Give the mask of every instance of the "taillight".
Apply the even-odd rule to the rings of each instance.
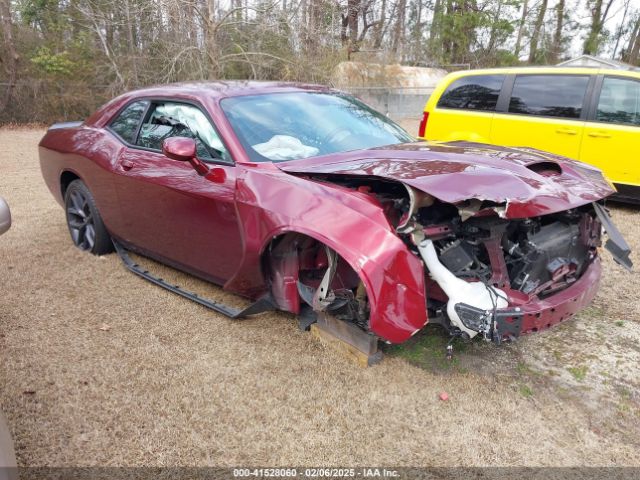
[[[424,138],[425,136],[426,129],[429,116],[429,112],[426,111],[423,113],[423,117],[420,123],[418,133],[418,137]]]

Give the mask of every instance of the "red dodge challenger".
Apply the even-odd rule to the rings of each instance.
[[[530,149],[467,143],[419,143],[392,121],[352,97],[325,87],[276,83],[222,82],[169,85],[129,92],[108,103],[85,121],[52,125],[39,145],[41,168],[47,186],[64,209],[71,237],[77,247],[100,256],[116,248],[130,269],[153,282],[235,318],[274,308],[302,315],[310,321],[328,317],[371,338],[397,343],[407,340],[431,321],[442,325],[454,336],[480,336],[497,343],[546,328],[570,317],[594,299],[602,272],[598,250],[603,230],[608,233],[607,247],[619,263],[630,269],[629,248],[612,223],[601,201],[615,191],[598,169],[565,158]],[[256,301],[241,312],[168,284],[130,260],[129,250],[182,270]]]

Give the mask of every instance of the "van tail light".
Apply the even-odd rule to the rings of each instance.
[[[418,133],[418,137],[424,138],[425,136],[426,129],[429,116],[429,112],[426,111],[423,113],[423,117],[420,123]]]

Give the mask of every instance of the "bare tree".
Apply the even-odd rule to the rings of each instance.
[[[625,3],[623,15],[617,31],[615,35],[615,39],[616,39],[612,55],[612,58],[616,58],[616,57],[620,43],[622,37],[625,32],[625,27],[627,24],[627,16],[629,12],[629,8],[630,6],[631,0],[626,0]]]
[[[496,43],[498,40],[498,28],[502,10],[503,6],[503,0],[497,0],[497,4],[496,8],[492,17],[492,24],[490,32],[490,36],[488,45],[487,50],[491,53],[495,52],[496,47]]]
[[[519,57],[521,49],[521,47],[524,31],[525,23],[528,13],[528,0],[524,0],[522,6],[522,14],[518,26],[518,31],[515,46],[514,52],[516,57]]]
[[[406,16],[407,0],[397,0],[396,9],[396,15],[391,46],[391,51],[394,55],[397,54],[400,47],[404,41],[404,35],[406,20]]]
[[[607,20],[610,9],[615,0],[608,0],[605,6],[603,0],[591,0],[589,4],[591,5],[591,22],[590,29],[584,44],[583,53],[592,55],[596,55],[599,50],[601,42],[601,35],[603,31],[604,24]]]
[[[529,59],[529,63],[535,63],[538,51],[538,47],[541,35],[542,28],[546,14],[547,10],[548,0],[542,0],[541,3],[531,37],[530,44]]]
[[[30,103],[33,111],[44,112],[48,105],[60,105],[58,112],[86,114],[112,95],[133,87],[160,82],[222,78],[249,78],[328,82],[336,65],[356,52],[380,52],[375,55],[359,56],[363,61],[375,61],[378,56],[392,62],[467,63],[480,67],[519,61],[504,52],[506,45],[515,44],[516,59],[527,49],[530,63],[540,62],[544,50],[546,60],[558,60],[566,50],[565,38],[579,16],[594,19],[581,32],[585,37],[596,31],[598,42],[604,37],[605,23],[619,2],[629,10],[612,41],[628,61],[638,62],[640,46],[636,0],[444,0],[0,0],[0,79],[10,87],[0,89],[0,106]],[[16,98],[36,88],[43,93],[48,87],[51,99],[48,103]],[[69,83],[74,92],[84,90],[86,97],[55,95]],[[31,78],[35,88],[13,88]],[[38,120],[58,119],[44,114]],[[553,16],[551,24],[544,21]]]
[[[635,21],[634,27],[627,46],[625,50],[625,55],[623,56],[623,60],[633,65],[638,65],[640,58],[640,13]]]
[[[556,25],[553,40],[552,48],[550,58],[550,63],[557,63],[560,57],[562,50],[562,41],[563,39],[562,34],[563,32],[564,20],[565,0],[559,0],[556,9]]]
[[[0,0],[0,25],[2,26],[3,38],[6,54],[4,58],[0,58],[0,63],[3,63],[7,76],[7,87],[3,95],[0,100],[0,112],[6,108],[11,97],[16,84],[18,63],[20,57],[17,51],[13,35],[13,23],[12,21],[9,0]]]
[[[379,17],[375,24],[373,32],[373,45],[374,49],[379,49],[381,48],[385,32],[386,32],[386,20],[387,0],[381,0],[381,4],[379,10]]]

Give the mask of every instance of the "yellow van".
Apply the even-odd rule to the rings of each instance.
[[[580,160],[600,168],[616,186],[620,197],[629,200],[640,201],[640,71],[588,68],[532,67],[492,69],[455,72],[448,75],[438,85],[428,100],[419,129],[419,138],[440,141],[462,140],[502,145],[531,147]]]

